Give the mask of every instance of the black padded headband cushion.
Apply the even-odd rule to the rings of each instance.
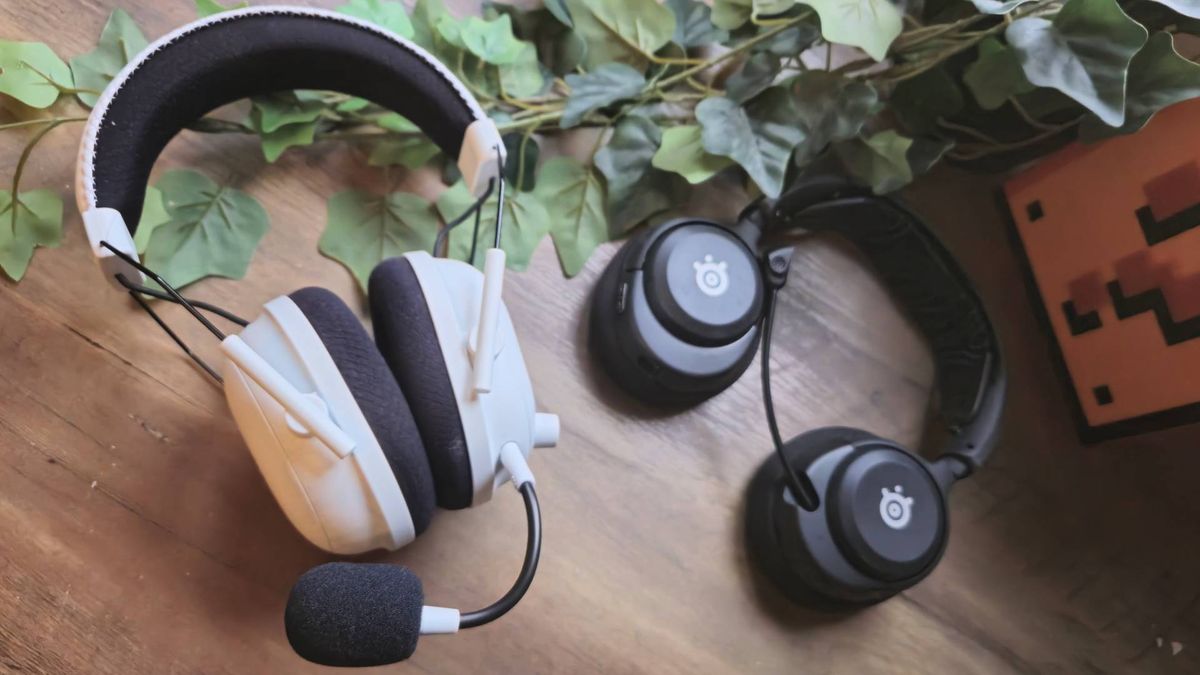
[[[131,73],[102,114],[95,144],[94,172],[95,206],[118,209],[131,230],[138,224],[151,167],[165,146],[178,132],[213,109],[250,96],[295,89],[332,90],[364,98],[402,114],[417,125],[448,155],[457,158],[467,128],[475,119],[472,109],[454,85],[412,49],[385,35],[344,20],[282,11],[269,13],[245,14],[200,26],[160,48]]]
[[[419,281],[409,261],[401,257],[387,260],[378,265],[369,278],[369,294],[376,344],[406,396],[421,434],[431,468],[439,507],[450,509],[466,508],[472,504],[474,491],[468,447],[455,395],[426,300]]]
[[[920,218],[893,200],[841,190],[830,192],[828,185],[817,186],[826,193],[818,197],[803,189],[784,195],[776,204],[772,227],[835,232],[847,238],[861,250],[932,347],[936,370],[941,413],[951,427],[966,427],[975,417],[986,389],[1000,367],[998,342],[979,295],[955,259]],[[833,198],[814,204],[809,199]]]
[[[289,297],[305,315],[332,358],[378,442],[395,476],[408,506],[416,534],[423,532],[431,520],[435,503],[434,486],[420,436],[404,396],[380,354],[355,315],[335,294],[323,288],[309,287],[291,293]]]

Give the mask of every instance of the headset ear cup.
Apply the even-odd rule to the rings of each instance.
[[[419,280],[408,258],[398,257],[381,262],[373,271],[369,281],[369,293],[376,344],[408,400],[423,442],[439,506],[449,509],[459,509],[471,506],[474,494],[474,484],[468,445],[456,397],[426,298]]]
[[[627,394],[643,401],[655,401],[670,400],[673,394],[655,380],[647,371],[651,364],[639,363],[627,355],[619,334],[623,327],[617,316],[618,293],[626,262],[631,251],[637,247],[632,240],[624,245],[610,261],[593,290],[588,319],[589,330],[588,335],[589,349],[605,373]]]
[[[829,611],[848,610],[862,605],[822,593],[816,564],[804,549],[790,557],[786,556],[774,525],[779,491],[785,489],[783,468],[773,452],[759,467],[745,491],[744,534],[750,560],[772,585],[794,602],[807,607]],[[877,438],[868,432],[850,427],[825,427],[806,432],[788,441],[784,446],[795,471],[802,472],[819,457],[836,448]],[[818,486],[820,500],[826,498],[822,486]]]
[[[416,534],[423,532],[431,521],[435,502],[433,481],[420,436],[404,395],[356,315],[333,293],[323,288],[309,287],[291,293],[289,297],[306,317],[330,355],[387,459],[407,504]]]

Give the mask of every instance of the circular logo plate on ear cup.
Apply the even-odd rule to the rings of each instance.
[[[898,580],[917,575],[936,559],[943,547],[946,529],[943,497],[938,487],[917,458],[883,441],[865,444],[841,465],[832,480],[827,507],[830,527],[843,553],[858,567],[870,575],[887,580]]]
[[[755,255],[740,239],[723,227],[702,221],[694,221],[679,226],[666,233],[651,249],[644,264],[646,296],[656,316],[671,333],[692,344],[714,346],[730,343],[746,333],[760,317],[763,297],[761,275]]]

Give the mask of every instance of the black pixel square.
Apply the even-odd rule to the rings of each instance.
[[[1093,393],[1096,400],[1099,405],[1109,405],[1114,401],[1113,396],[1109,386],[1104,385],[1093,388]]]
[[[1044,210],[1039,200],[1035,200],[1027,205],[1026,209],[1029,220],[1032,222],[1039,220],[1044,216]]]

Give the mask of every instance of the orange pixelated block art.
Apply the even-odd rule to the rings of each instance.
[[[1200,420],[1200,99],[1174,106],[1158,114],[1142,132],[1092,145],[1072,145],[1011,179],[1003,189],[1014,224],[1078,405],[1081,436],[1093,440]]]

